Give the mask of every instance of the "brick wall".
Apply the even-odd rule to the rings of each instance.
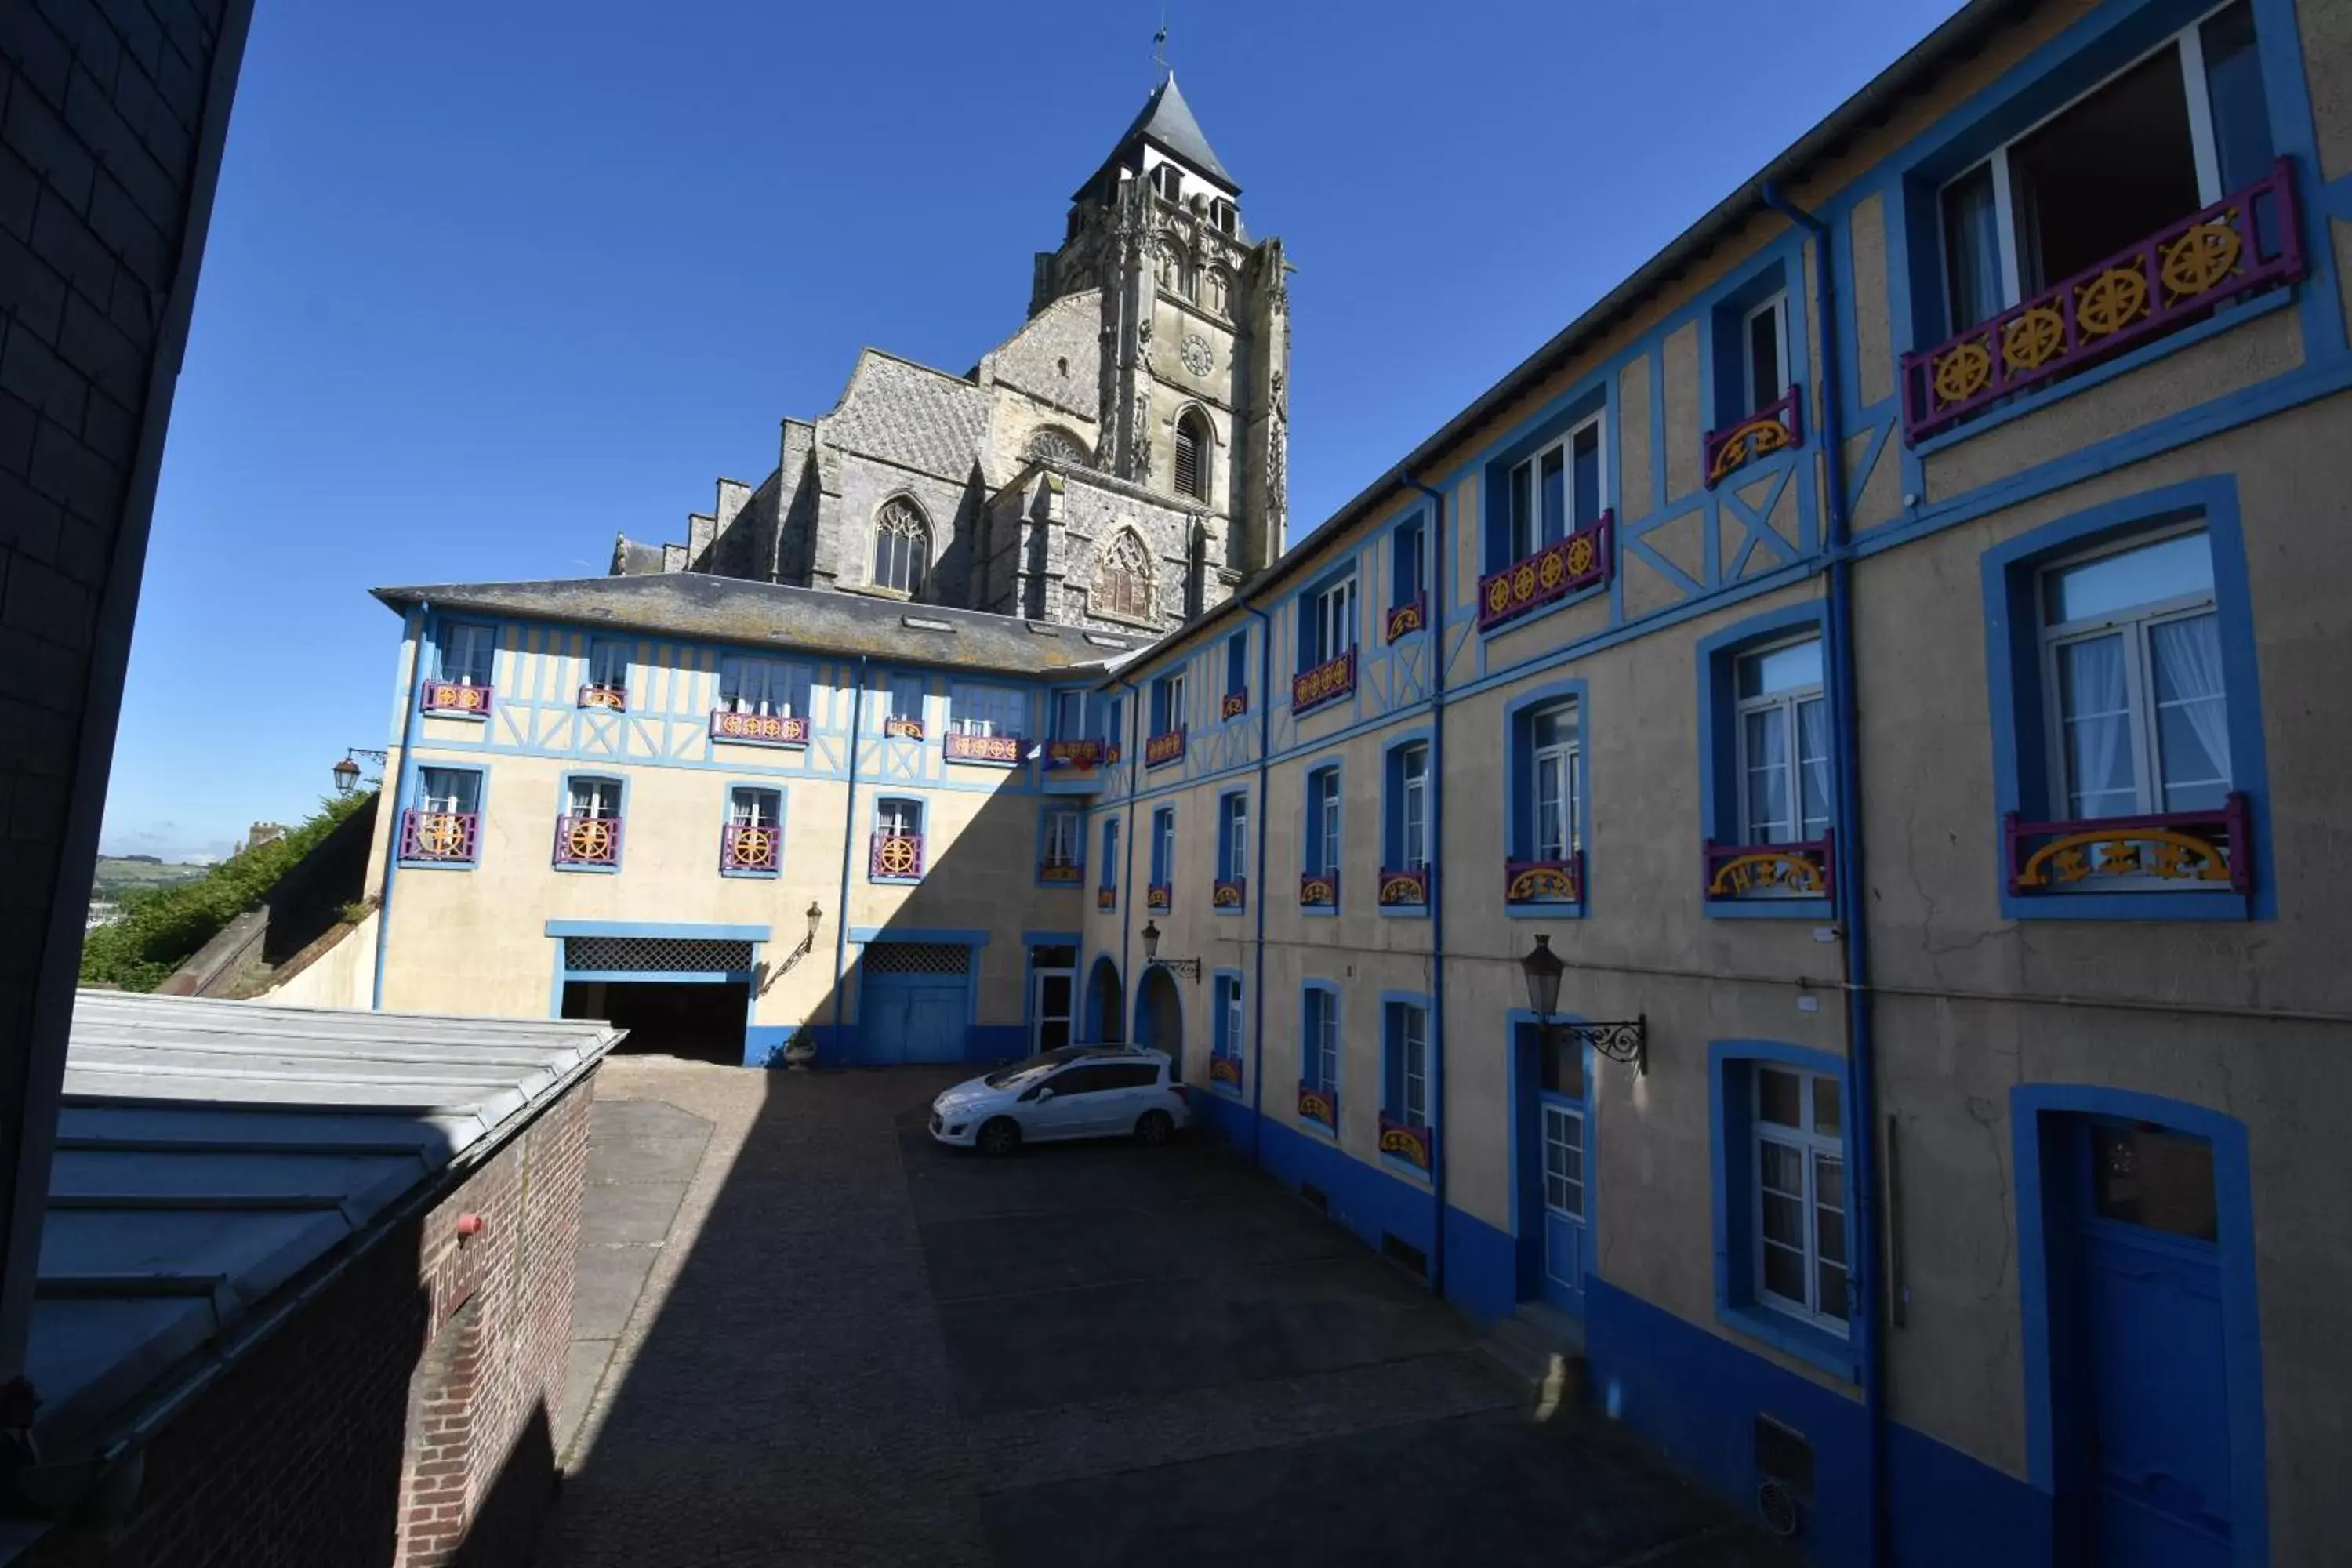
[[[18,1363],[74,973],[160,456],[251,0],[0,0],[0,1223],[5,1225],[5,1289],[0,1289],[0,1377]]]
[[[25,1562],[33,1568],[128,1568],[201,1560],[253,1568],[432,1568],[527,1563],[554,1487],[552,1434],[563,1388],[593,1076],[583,1080],[425,1215],[388,1233],[348,1270],[168,1423],[146,1450],[144,1479],[130,1516],[115,1531],[58,1531]],[[462,1237],[459,1220],[470,1213],[483,1220],[478,1235]]]

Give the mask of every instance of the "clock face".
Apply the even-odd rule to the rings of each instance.
[[[1195,375],[1206,375],[1214,367],[1214,354],[1212,346],[1205,338],[1196,333],[1186,334],[1181,344],[1181,357],[1185,366]]]

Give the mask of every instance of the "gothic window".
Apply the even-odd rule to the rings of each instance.
[[[1197,409],[1188,409],[1178,420],[1175,431],[1174,480],[1177,490],[1186,496],[1206,500],[1209,493],[1209,466],[1213,438],[1206,421]]]
[[[1151,560],[1141,540],[1131,529],[1122,530],[1098,559],[1089,604],[1096,612],[1143,622],[1151,620]]]
[[[1156,281],[1159,287],[1172,292],[1181,291],[1182,269],[1181,259],[1176,247],[1171,241],[1161,238],[1154,242],[1153,254]]]
[[[1069,467],[1086,466],[1088,461],[1087,448],[1067,430],[1048,426],[1034,433],[1028,443],[1028,454],[1031,458]]]
[[[1232,281],[1229,272],[1222,266],[1212,266],[1206,272],[1206,305],[1209,310],[1221,316],[1228,313]]]
[[[877,519],[874,585],[917,598],[922,592],[930,559],[930,533],[919,510],[908,499],[897,498],[887,503]]]

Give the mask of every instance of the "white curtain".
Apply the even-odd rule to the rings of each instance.
[[[2231,774],[2227,705],[2216,616],[2210,614],[2154,626],[2151,635],[2158,701],[2189,725],[2225,788]],[[2164,758],[2167,779],[2175,772],[2173,757]]]
[[[1785,714],[1777,707],[1747,714],[1748,817],[1748,840],[1752,843],[1776,843],[1784,832],[1790,816],[1787,795],[1789,776]]]
[[[1800,759],[1801,789],[1800,837],[1808,839],[1819,837],[1830,825],[1828,712],[1825,700],[1814,699],[1798,704],[1801,746]]]
[[[2061,649],[2063,716],[2067,747],[2070,816],[2079,819],[2135,814],[2137,807],[2134,768],[2129,751],[2130,719],[2122,637],[2114,635],[2067,644]]]

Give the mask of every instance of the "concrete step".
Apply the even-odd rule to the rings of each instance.
[[[1539,1416],[1547,1416],[1561,1405],[1580,1403],[1585,1394],[1584,1328],[1579,1320],[1541,1301],[1521,1302],[1513,1315],[1493,1323],[1480,1342],[1488,1354],[1528,1387]]]

